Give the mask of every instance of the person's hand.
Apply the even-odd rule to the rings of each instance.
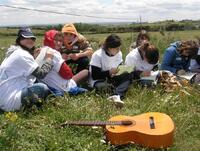
[[[69,54],[69,58],[75,61],[79,59],[79,54]]]
[[[182,75],[186,74],[186,71],[182,69],[177,71],[177,75]]]
[[[111,76],[112,76],[118,73],[119,69],[115,68],[112,68],[109,72]]]
[[[41,48],[36,48],[34,51],[33,57],[34,57],[35,60],[40,53],[41,49]]]
[[[63,52],[62,57],[64,60],[68,60],[69,59],[69,55],[68,55],[64,53]]]
[[[151,75],[151,71],[143,71],[141,75],[142,77],[146,77]]]
[[[50,50],[47,50],[46,52],[45,59],[51,59],[52,61],[54,54],[54,52]]]

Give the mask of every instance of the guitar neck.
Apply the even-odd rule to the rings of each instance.
[[[132,121],[67,121],[64,123],[60,125],[63,127],[68,125],[83,126],[99,126],[114,125],[131,125],[132,123]]]

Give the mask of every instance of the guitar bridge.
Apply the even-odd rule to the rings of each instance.
[[[153,129],[155,129],[155,126],[154,117],[150,116],[149,119],[150,128]]]

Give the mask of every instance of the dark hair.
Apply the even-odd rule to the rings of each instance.
[[[189,56],[189,57],[193,57],[197,56],[198,51],[199,47],[199,46],[198,42],[191,40],[189,41],[181,41],[181,43],[177,50],[178,50],[179,53],[182,54],[184,50],[188,50]]]
[[[147,43],[145,43],[141,46],[140,50],[142,50],[143,51],[146,58],[148,62],[148,63],[152,64],[156,64],[158,62],[159,58],[159,51],[154,45],[149,43],[148,41]]]
[[[20,36],[19,35],[16,39],[16,45],[21,45],[20,42],[21,40],[26,39],[24,37]]]
[[[108,50],[108,48],[116,48],[120,46],[121,46],[121,40],[119,36],[115,34],[112,34],[108,36],[105,41],[103,45],[103,48],[106,50]]]
[[[25,39],[27,39],[21,36],[18,36],[16,40],[16,44],[14,44],[19,46],[30,53],[32,56],[33,54],[35,49],[35,45],[34,47],[30,49],[20,43],[21,40]],[[33,40],[35,40],[35,38],[30,38]]]
[[[139,43],[142,38],[143,37],[144,37],[149,41],[150,41],[150,37],[146,30],[141,30],[137,37],[136,43],[137,47],[140,45]]]

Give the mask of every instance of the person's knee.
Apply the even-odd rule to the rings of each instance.
[[[36,83],[35,85],[36,89],[39,89],[41,91],[45,91],[43,92],[50,91],[47,85],[43,83]]]
[[[46,99],[46,98],[50,93],[51,95],[51,92],[47,85],[43,83],[37,83],[35,84],[29,88],[28,89],[30,95],[36,95],[41,99]]]
[[[87,78],[88,78],[89,74],[89,70],[85,69],[81,71],[82,77]]]
[[[94,88],[98,90],[100,90],[105,88],[109,85],[108,84],[107,82],[97,82],[94,84]]]
[[[41,104],[40,99],[45,100],[47,96],[51,93],[50,90],[46,84],[41,83],[37,83],[32,86],[27,88],[26,88],[22,91],[21,98],[21,102],[23,106],[30,107],[35,104],[36,106],[40,106]]]

